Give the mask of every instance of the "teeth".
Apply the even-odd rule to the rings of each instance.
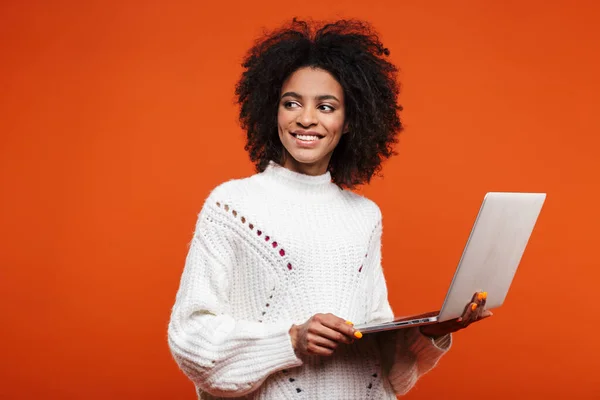
[[[319,137],[318,136],[308,135],[296,135],[297,138],[304,141],[314,141],[319,139]]]

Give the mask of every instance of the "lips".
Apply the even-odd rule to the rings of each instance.
[[[294,131],[296,132],[290,132],[290,135],[295,139],[294,141],[297,147],[307,149],[311,149],[315,148],[319,145],[320,141],[324,136],[315,132],[301,131],[303,132]]]

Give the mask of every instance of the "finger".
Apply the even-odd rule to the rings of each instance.
[[[481,300],[484,297],[483,292],[475,292],[472,297],[471,302],[467,304],[464,311],[462,316],[459,319],[460,322],[468,321],[468,320],[473,318],[472,313],[478,308],[479,308]],[[473,304],[477,304],[474,308]]]
[[[487,314],[485,313],[488,313],[488,311],[485,307],[485,301],[484,299],[484,304],[480,307],[479,312],[478,319],[481,319],[485,317],[483,316]]]
[[[329,348],[320,346],[314,343],[309,343],[306,348],[306,353],[312,355],[325,356],[329,356],[333,354],[334,353],[334,349]]]
[[[473,322],[479,319],[480,319],[482,313],[485,308],[486,299],[487,297],[487,293],[482,291],[478,292],[476,292],[474,296],[475,301],[473,302],[477,305],[473,306],[471,306],[473,313],[471,317],[471,322]]]
[[[480,321],[484,319],[488,318],[494,314],[491,311],[487,310],[483,310],[480,314],[476,320],[471,321],[471,323]]]
[[[356,336],[357,330],[352,326],[354,325],[350,322],[335,316],[333,314],[329,314],[321,321],[324,326],[343,335],[348,341],[343,340],[346,343],[350,343],[353,338],[358,338],[362,337],[362,334]],[[341,339],[336,341],[339,341],[343,339]]]
[[[471,312],[472,310],[469,320],[469,324],[474,322],[478,320],[483,309],[480,305],[479,303],[472,303],[471,306]]]
[[[326,337],[314,334],[309,334],[307,337],[309,347],[311,345],[318,347],[321,347],[329,349],[334,350],[338,347],[338,343],[337,342]]]
[[[458,323],[459,322],[464,325],[464,324],[468,323],[468,322],[471,317],[473,311],[472,306],[476,303],[471,302],[466,305],[462,315],[459,319]]]
[[[476,292],[473,302],[477,303],[479,305],[477,306],[482,306],[485,301],[487,297],[487,292],[482,291],[480,292]]]
[[[343,333],[333,329],[321,322],[321,323],[315,325],[309,328],[309,332],[327,339],[331,341],[349,344],[352,337],[348,336]]]
[[[477,309],[477,313],[476,320],[481,319],[486,309],[485,309],[487,301],[487,292],[481,292],[479,297],[478,295],[479,300],[480,298],[479,304]]]
[[[465,326],[469,325],[477,319],[479,307],[477,303],[476,302],[472,302],[467,306],[468,314],[462,321]]]
[[[487,303],[487,299],[488,295],[487,292],[483,292],[483,298],[481,303],[481,307],[485,309]]]

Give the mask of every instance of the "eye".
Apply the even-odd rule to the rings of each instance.
[[[321,106],[320,104],[318,108],[322,111],[331,112],[335,110],[335,108],[333,106],[325,104],[322,104]]]
[[[301,106],[296,102],[292,101],[288,101],[284,103],[284,107],[287,108],[296,108]]]

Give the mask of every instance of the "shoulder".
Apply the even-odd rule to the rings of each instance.
[[[210,212],[223,215],[223,211],[227,212],[230,208],[236,212],[250,213],[257,208],[260,208],[262,204],[260,200],[262,191],[259,180],[257,178],[257,174],[246,177],[230,179],[219,184],[211,189],[202,206],[201,212]]]
[[[349,190],[344,190],[343,195],[345,198],[345,200],[353,210],[353,212],[361,215],[375,223],[380,223],[382,219],[382,214],[380,208],[376,202],[360,194],[353,192]]]
[[[228,231],[228,229],[223,230],[222,227],[230,226],[232,219],[227,217],[231,212],[235,214],[236,206],[244,199],[248,197],[248,193],[252,191],[252,176],[249,177],[230,179],[219,184],[211,189],[208,195],[205,199],[199,212],[196,227],[196,231],[202,230],[207,231],[211,230],[215,231]]]
[[[248,177],[232,179],[222,183],[213,188],[208,196],[207,200],[226,202],[242,198],[253,192],[256,187],[256,174]]]
[[[241,179],[232,179],[224,182],[218,185],[211,190],[208,199],[221,200],[235,196],[239,192],[243,191],[244,181],[249,178],[243,178]]]

